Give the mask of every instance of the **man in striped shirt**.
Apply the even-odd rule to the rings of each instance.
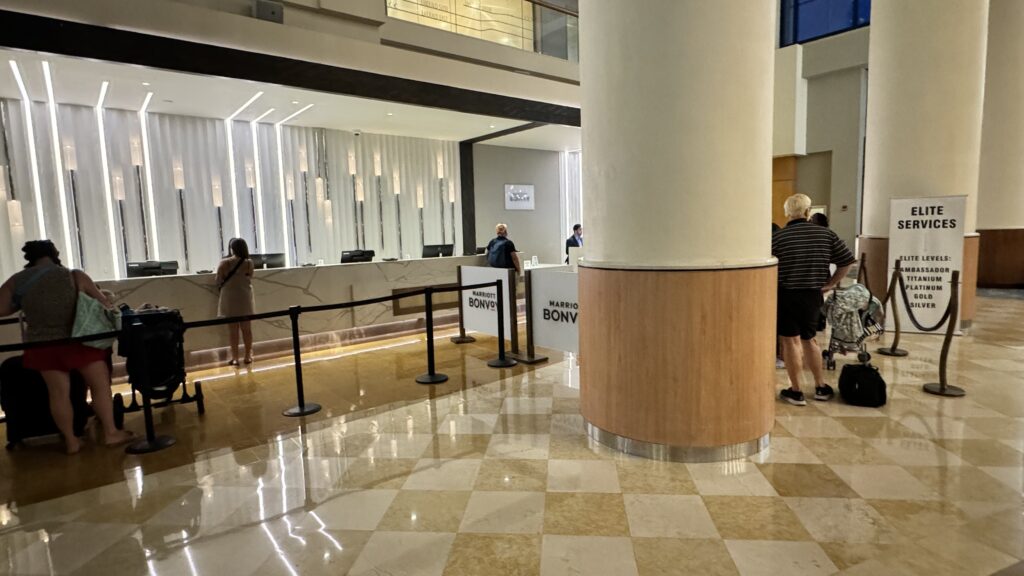
[[[825,293],[837,287],[856,259],[842,240],[830,229],[809,222],[811,201],[806,195],[796,194],[785,200],[784,209],[789,222],[785,227],[772,233],[772,253],[778,260],[777,332],[782,343],[783,355],[791,386],[780,393],[781,398],[794,405],[807,405],[800,387],[800,374],[802,366],[808,368],[815,379],[815,400],[826,401],[834,396],[833,388],[823,382],[822,355],[815,338]],[[836,264],[835,273],[830,273],[830,264]]]

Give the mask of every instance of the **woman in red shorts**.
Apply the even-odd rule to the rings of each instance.
[[[25,342],[31,342],[63,339],[71,336],[78,290],[105,304],[110,304],[88,275],[79,270],[69,270],[61,265],[58,251],[50,240],[28,241],[22,249],[28,262],[25,269],[15,274],[0,287],[0,316],[8,316],[20,310],[24,315],[26,323]],[[72,454],[80,450],[80,442],[73,432],[73,414],[70,393],[70,371],[79,372],[90,388],[93,409],[103,426],[104,440],[107,445],[119,444],[130,438],[130,433],[119,430],[114,425],[109,371],[106,361],[108,351],[76,343],[27,349],[24,353],[23,364],[25,368],[39,371],[46,382],[52,416],[65,441],[67,453]]]

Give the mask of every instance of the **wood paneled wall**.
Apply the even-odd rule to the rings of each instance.
[[[1024,229],[990,229],[979,230],[980,240],[978,268],[978,286],[986,288],[1019,288],[1024,287]]]
[[[780,226],[784,226],[787,222],[782,205],[788,197],[796,193],[797,161],[796,155],[773,158],[772,206],[772,221]]]

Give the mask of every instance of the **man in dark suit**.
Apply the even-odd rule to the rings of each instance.
[[[571,247],[582,247],[583,240],[582,237],[582,233],[583,233],[581,224],[575,224],[573,227],[573,235],[568,238],[565,245],[566,259],[565,263],[569,262],[568,254]]]

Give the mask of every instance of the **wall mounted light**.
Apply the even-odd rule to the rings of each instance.
[[[151,244],[152,248],[151,253],[147,248],[147,258],[160,261],[159,236],[156,224],[157,220],[154,195],[148,125],[148,109],[153,96],[153,92],[148,92],[139,111],[142,158],[144,168],[148,218],[152,240]],[[144,238],[148,237],[144,226]]]
[[[121,170],[118,169],[113,172],[111,179],[111,183],[113,195],[118,204],[118,209],[122,246],[122,254],[125,263],[129,262],[127,235],[125,221],[125,201],[126,197],[123,176]],[[118,269],[118,278],[121,272]]]
[[[48,61],[43,61],[42,66],[47,99],[47,107],[50,124],[50,132],[54,166],[54,173],[59,176],[56,179],[60,205],[61,220],[64,237],[65,255],[68,260],[67,264],[70,269],[76,267],[75,256],[71,239],[70,218],[68,212],[68,200],[65,186],[63,162],[57,117],[57,105],[54,95],[51,70]]]
[[[102,81],[100,91],[95,110],[100,146],[100,154],[104,192],[104,203],[107,215],[108,233],[114,278],[121,279],[121,267],[118,260],[116,246],[117,248],[116,229],[114,215],[110,171],[107,152],[107,141],[105,132],[104,105],[110,82]],[[123,181],[120,192],[123,198]],[[126,245],[122,250],[126,250]]]
[[[401,182],[398,169],[395,169],[392,176],[393,192],[395,200],[396,214],[396,223],[398,246],[398,253],[397,257],[400,259],[403,258],[402,223],[401,214]]]
[[[240,219],[238,207],[236,176],[233,141],[233,120],[254,102],[262,96],[263,92],[259,91],[225,119],[226,136],[226,140],[228,152],[229,174],[229,179],[232,202],[234,237],[240,237]]]
[[[31,174],[31,178],[39,238],[44,238],[48,236],[46,228],[41,192],[38,158],[36,149],[33,117],[31,109],[31,101],[29,97],[18,65],[16,61],[10,59],[9,64],[16,81],[21,99],[28,146]]]
[[[347,158],[348,162],[348,170],[350,175],[352,187],[353,211],[354,226],[353,230],[354,234],[354,241],[356,245],[356,249],[364,248],[360,242],[359,204],[357,196],[357,174],[355,151],[350,151]]]
[[[291,183],[286,185],[284,165],[283,125],[313,107],[313,104],[308,104],[275,124],[275,133],[277,148],[277,159],[279,182],[279,194],[281,198],[282,226],[282,233],[286,247],[288,240],[288,227],[285,213],[286,202],[290,209],[291,233],[294,261],[298,262],[294,209],[294,183],[289,175],[287,181]],[[307,252],[312,253],[309,198],[307,177],[308,175],[308,160],[305,146],[299,146],[299,168],[302,178],[306,210]],[[285,248],[286,260],[286,266],[290,266],[292,261]]]
[[[455,194],[454,181],[450,178],[447,183],[448,189],[448,198],[451,214],[451,226],[452,244],[456,244],[456,235],[455,212]]]
[[[423,183],[417,183],[416,192],[416,196],[417,206],[419,213],[420,226],[421,248],[425,245],[424,220],[423,216],[424,204]]]
[[[384,236],[383,192],[382,185],[382,161],[380,151],[374,152],[374,171],[376,187],[376,194],[378,201],[379,233],[380,247],[380,251],[383,256],[385,247]]]
[[[177,190],[179,203],[179,216],[183,246],[184,268],[186,271],[190,271],[190,262],[187,225],[184,193],[185,185],[185,179],[181,160],[176,160],[172,170],[175,189]]]
[[[77,240],[78,260],[79,265],[84,268],[85,264],[84,251],[84,246],[80,212],[77,176],[77,159],[74,144],[70,141],[65,141],[63,149],[63,154],[64,166],[68,172],[71,196],[72,217],[74,222],[75,234]]]
[[[447,244],[444,209],[445,193],[444,168],[443,154],[439,152],[436,157],[436,167],[438,180],[439,202],[438,202],[440,218],[440,226],[442,233],[442,244]]]
[[[265,228],[265,214],[263,204],[262,167],[260,155],[258,123],[270,114],[274,112],[275,108],[270,108],[253,120],[250,124],[251,135],[255,173],[255,193],[256,203],[255,207],[257,234],[257,248],[262,247],[267,251]]]
[[[213,176],[211,182],[211,192],[212,202],[215,208],[216,217],[218,226],[218,240],[221,247],[221,253],[226,254],[226,248],[224,243],[223,220],[222,216],[223,196],[221,185],[221,181],[219,176]]]

